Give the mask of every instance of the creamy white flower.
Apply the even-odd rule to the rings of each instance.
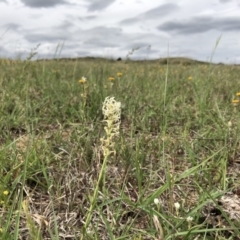
[[[103,104],[102,111],[104,116],[104,120],[106,123],[106,127],[105,125],[104,129],[106,133],[106,137],[102,140],[102,148],[105,156],[109,154],[110,151],[115,152],[114,149],[114,137],[118,136],[119,135],[119,131],[121,119],[121,102],[117,102],[114,98],[115,97],[107,97],[104,102]]]
[[[189,216],[188,216],[186,220],[188,221],[186,222],[190,222],[189,223],[193,221],[193,217]]]
[[[159,205],[160,201],[159,203],[159,199],[155,198],[154,200],[154,204]]]
[[[106,119],[110,119],[116,122],[120,120],[121,112],[121,102],[117,102],[114,98],[115,97],[106,97],[106,98],[103,104],[102,111],[105,118]]]
[[[104,102],[103,105],[102,110],[104,117],[105,120],[104,120],[107,124],[107,126],[105,128],[106,133],[109,135],[111,134],[112,136],[117,135],[119,134],[119,130],[121,114],[121,102],[117,102],[114,98],[115,97],[107,97]]]
[[[176,210],[179,210],[180,209],[180,205],[177,201],[175,204],[174,202],[174,206]]]

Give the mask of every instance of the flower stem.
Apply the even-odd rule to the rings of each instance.
[[[83,228],[83,232],[81,238],[81,240],[83,240],[84,237],[86,233],[86,231],[88,227],[91,220],[94,208],[95,208],[96,202],[98,195],[99,187],[101,183],[103,178],[104,178],[105,170],[107,162],[108,157],[110,154],[110,152],[108,152],[105,156],[103,162],[99,175],[98,179],[97,184],[94,191],[93,198],[92,197],[91,203],[86,220]]]

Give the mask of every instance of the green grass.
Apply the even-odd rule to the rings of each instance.
[[[122,62],[109,61],[102,59],[79,59],[75,61],[0,61],[0,172],[0,238],[4,240],[23,239],[136,239],[174,239],[240,239],[240,206],[239,151],[240,111],[239,106],[233,106],[232,102],[240,88],[239,78],[240,70],[239,66],[214,65],[180,60],[169,61],[169,66],[164,61]],[[105,137],[102,104],[107,96],[111,96],[122,103],[120,133],[115,139],[115,154],[107,155],[106,167],[102,168],[104,158],[101,139]],[[77,81],[84,75],[87,79],[87,84],[82,84]],[[107,79],[111,76],[116,77],[112,83]],[[123,72],[122,77],[117,78],[117,72]],[[104,176],[98,182],[101,169]],[[177,210],[175,206],[178,201],[181,207]],[[188,216],[193,218],[191,222],[187,222]],[[91,221],[86,224],[87,215]],[[97,189],[94,201],[93,193]],[[160,204],[154,203],[157,198]]]

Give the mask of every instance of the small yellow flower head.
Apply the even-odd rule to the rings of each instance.
[[[237,96],[239,97],[240,96],[240,92],[237,92],[236,95]]]
[[[190,76],[189,75],[188,80],[192,80],[193,78],[194,77]]]
[[[118,77],[122,77],[123,74],[120,72],[118,72],[117,75]]]
[[[113,77],[109,77],[108,80],[112,82],[116,79]]]
[[[87,80],[85,77],[82,77],[79,81],[79,83],[84,84],[88,81]]]
[[[9,191],[5,190],[4,192],[3,190],[3,193],[6,197],[9,193]]]
[[[239,100],[237,99],[233,99],[235,100],[232,100],[233,105],[235,106],[239,104]]]

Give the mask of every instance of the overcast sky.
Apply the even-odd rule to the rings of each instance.
[[[180,56],[209,61],[217,40],[221,37],[213,58],[213,62],[240,63],[240,0],[234,0],[108,0],[0,0],[0,57],[25,58],[39,44],[37,58],[50,58],[56,55],[62,57],[74,57],[95,56],[115,58],[124,57],[134,48],[138,48],[131,57],[141,59],[155,59],[169,56]]]

